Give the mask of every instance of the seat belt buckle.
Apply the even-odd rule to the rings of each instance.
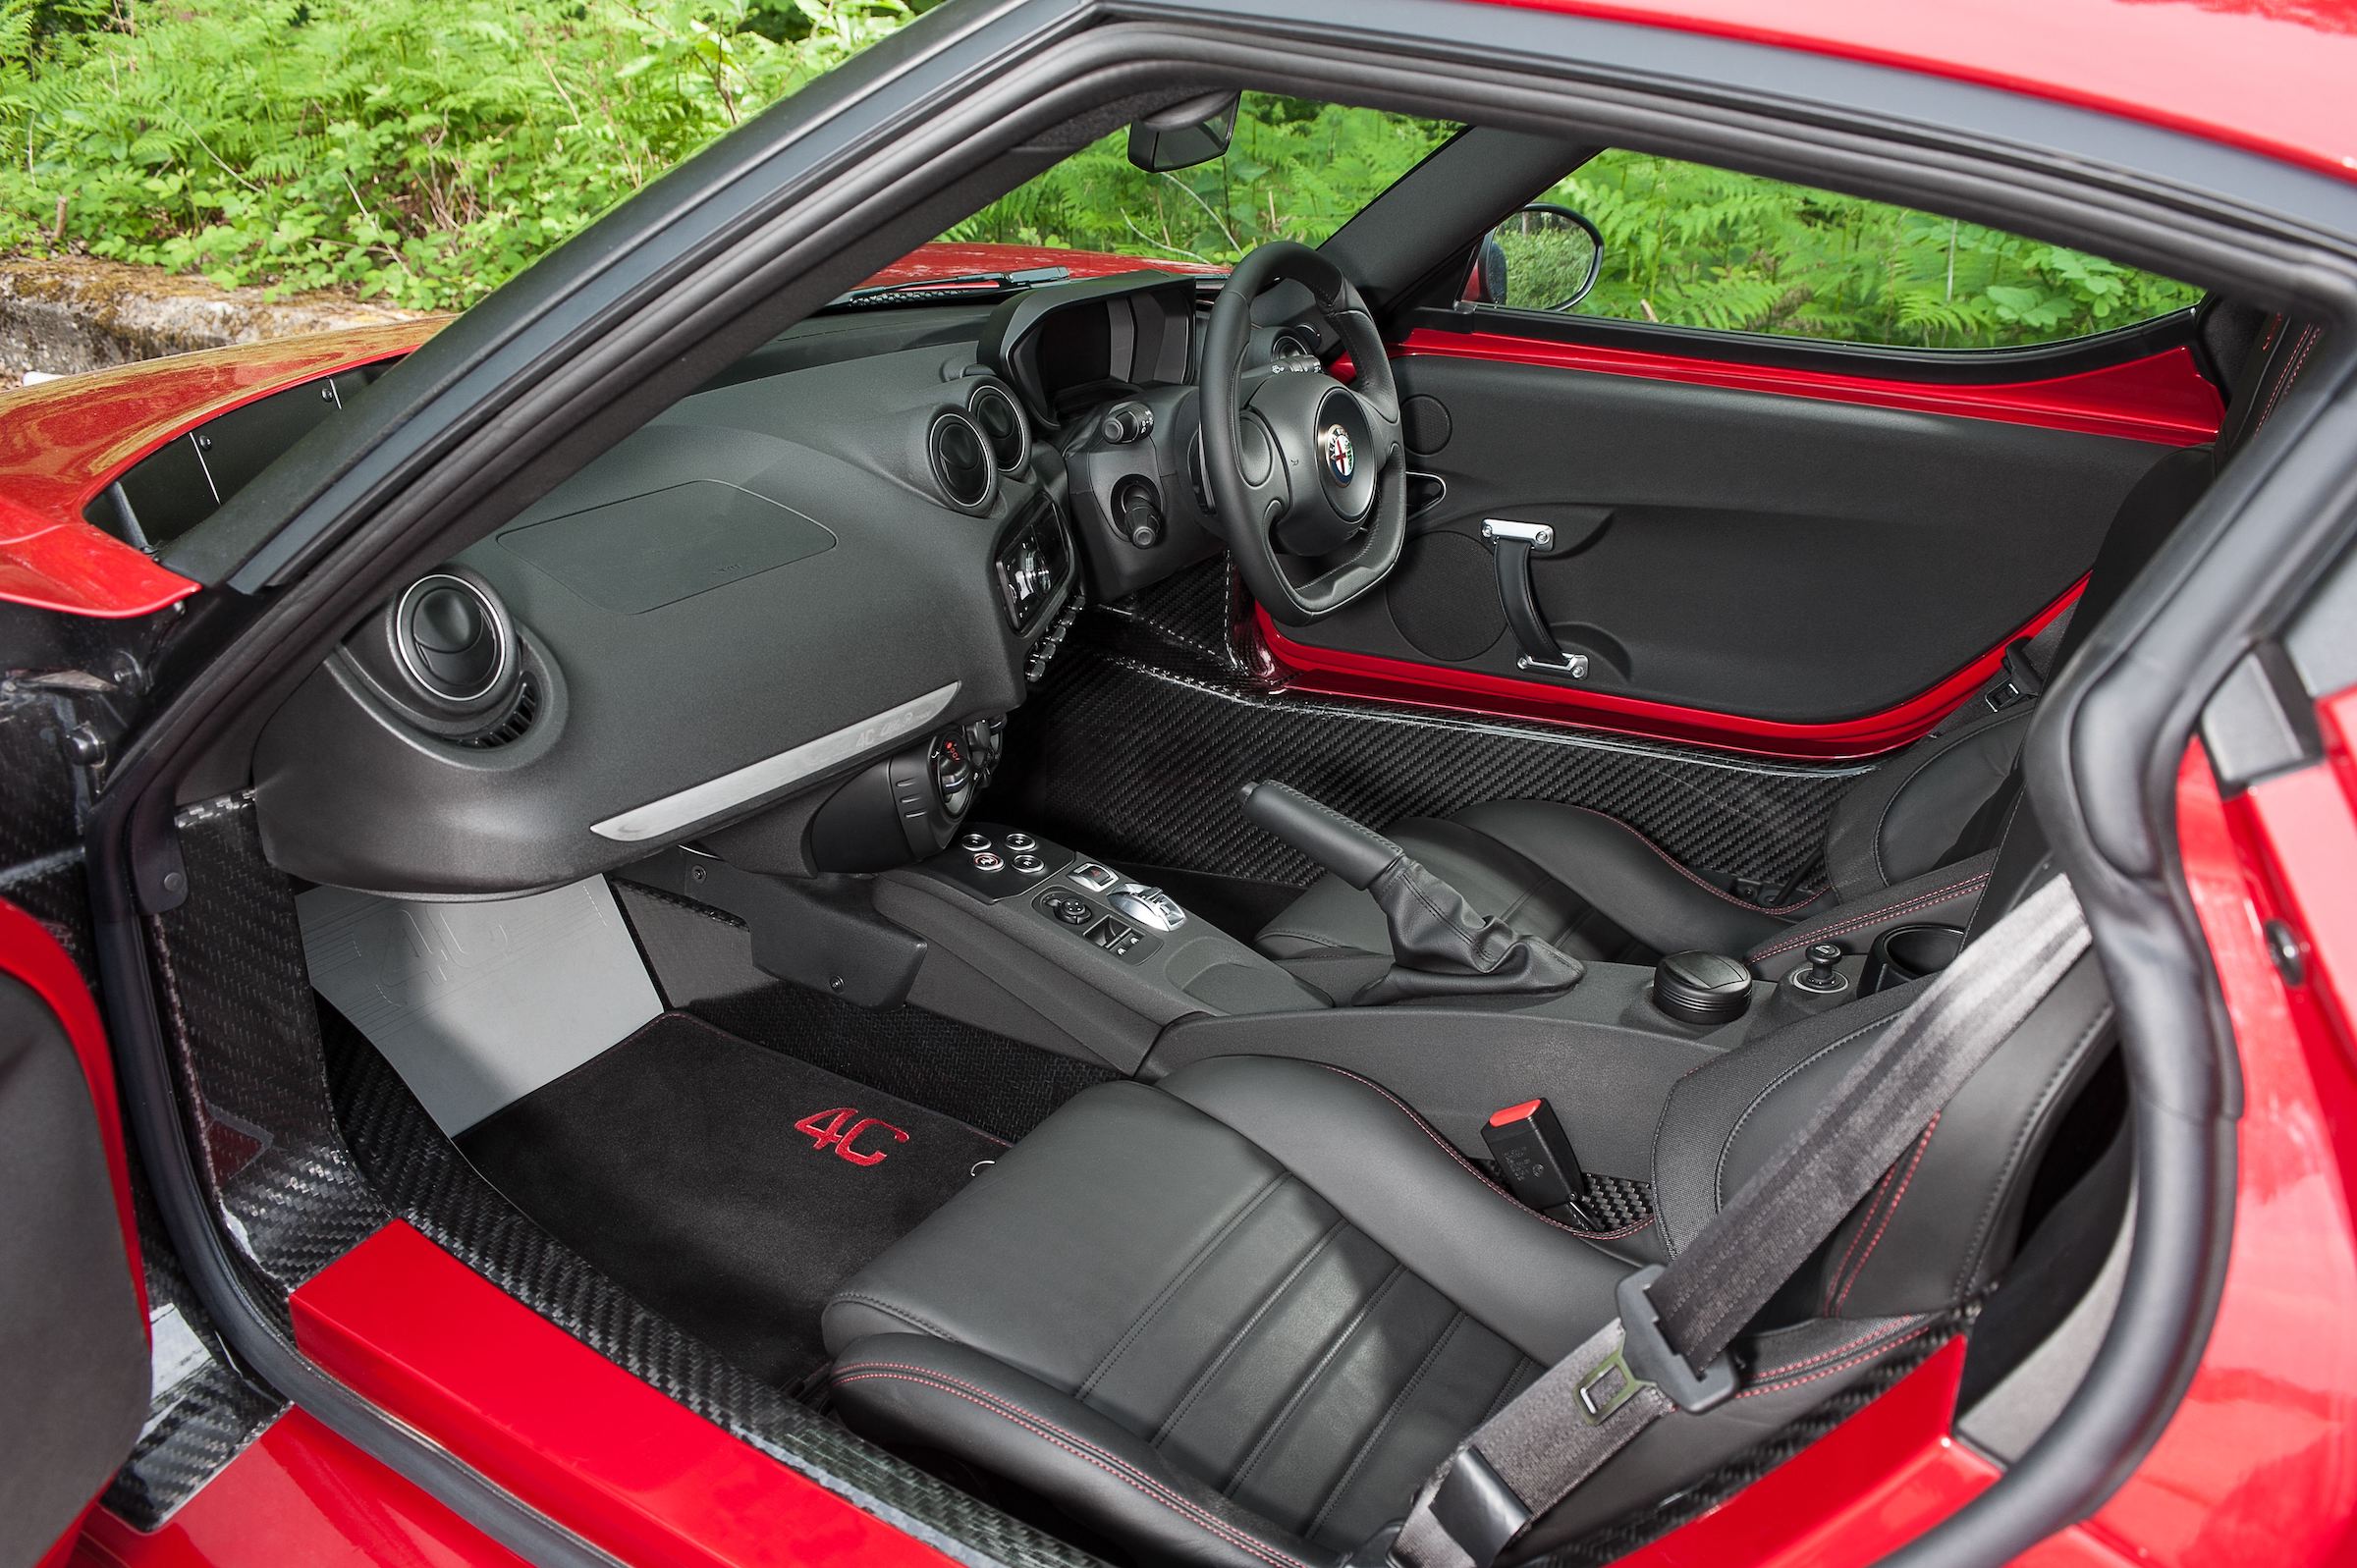
[[[1984,694],[1984,699],[1991,711],[2000,712],[2042,694],[2044,683],[2026,657],[2029,639],[2017,638],[2005,646],[2000,677]]]
[[[1731,1356],[1724,1350],[1697,1374],[1682,1354],[1669,1344],[1646,1289],[1665,1272],[1665,1267],[1655,1264],[1620,1280],[1616,1291],[1623,1334],[1618,1352],[1592,1372],[1579,1390],[1591,1424],[1599,1424],[1647,1383],[1655,1387],[1686,1413],[1699,1414],[1723,1404],[1736,1392],[1737,1380]],[[1612,1387],[1604,1377],[1617,1367],[1623,1376],[1625,1387]],[[1590,1401],[1590,1386],[1598,1387],[1598,1402],[1610,1402],[1600,1414]]]
[[[1496,1111],[1482,1126],[1483,1139],[1514,1198],[1536,1211],[1561,1215],[1580,1228],[1599,1231],[1604,1228],[1581,1201],[1586,1179],[1567,1135],[1546,1099],[1535,1099]]]

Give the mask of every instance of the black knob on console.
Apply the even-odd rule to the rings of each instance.
[[[1829,994],[1842,991],[1848,983],[1836,967],[1845,954],[1839,944],[1827,941],[1812,944],[1803,950],[1809,968],[1794,975],[1793,983],[1796,988],[1820,994]]]

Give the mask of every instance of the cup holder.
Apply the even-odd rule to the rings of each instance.
[[[1860,995],[1868,995],[1939,972],[1951,963],[1963,945],[1964,931],[1954,926],[1923,924],[1894,927],[1880,935],[1870,948],[1860,979]]]

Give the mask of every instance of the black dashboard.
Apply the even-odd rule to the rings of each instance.
[[[605,453],[528,510],[387,602],[267,722],[253,755],[264,843],[282,869],[313,881],[406,896],[487,897],[562,885],[683,842],[704,846],[748,869],[793,874],[882,869],[943,848],[988,779],[1006,729],[1085,599],[1119,597],[1218,551],[1187,473],[1200,298],[1196,280],[1147,272],[1027,290],[984,312],[959,302],[807,321]]]

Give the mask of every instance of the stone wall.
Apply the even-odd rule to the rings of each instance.
[[[224,290],[198,279],[93,258],[70,257],[38,260],[0,260],[0,387],[17,385],[27,373],[69,374],[168,354],[286,336],[408,320],[422,314],[328,294],[300,294],[272,300],[260,290]]]

